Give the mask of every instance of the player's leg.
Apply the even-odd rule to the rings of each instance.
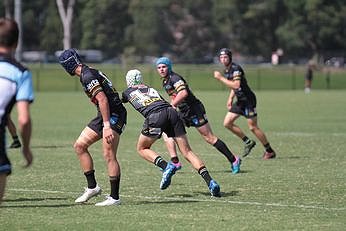
[[[0,204],[1,204],[5,191],[7,176],[8,175],[4,173],[0,173]]]
[[[80,162],[81,167],[84,174],[86,178],[88,186],[83,194],[74,201],[80,203],[86,202],[88,200],[92,197],[100,194],[102,189],[98,186],[95,178],[93,160],[89,152],[88,148],[90,146],[101,138],[94,130],[87,126],[81,133],[74,145],[74,149]]]
[[[227,112],[224,119],[223,125],[233,133],[238,136],[238,137],[242,139],[245,135],[241,129],[235,124],[235,122],[239,117],[241,115],[231,112]]]
[[[187,138],[185,134],[174,138],[177,144],[179,149],[187,161],[188,161],[204,180],[206,183],[212,196],[220,197],[221,195],[220,191],[220,187],[217,183],[210,175],[205,165],[201,159],[193,152],[190,146]]]
[[[214,146],[217,150],[227,158],[231,165],[231,169],[233,174],[235,174],[239,173],[241,161],[239,157],[234,155],[223,141],[213,134],[211,127],[209,123],[207,123],[202,126],[196,128],[204,139],[210,144]]]
[[[171,159],[171,162],[176,166],[177,170],[181,169],[182,166],[179,160],[177,153],[175,142],[173,138],[170,138],[164,133],[163,132],[162,136],[164,140],[165,144]]]
[[[224,120],[224,126],[232,132],[237,136],[243,141],[244,145],[243,157],[247,156],[249,154],[256,144],[256,142],[248,138],[242,130],[234,123],[240,116],[241,115],[233,112],[228,112],[225,117]]]
[[[111,191],[109,196],[106,196],[106,200],[105,201],[94,204],[97,206],[103,206],[118,205],[121,203],[119,198],[120,180],[121,176],[121,172],[119,163],[117,159],[117,150],[119,143],[120,139],[120,135],[116,132],[113,129],[112,131],[114,138],[114,139],[112,143],[108,143],[104,138],[102,143],[103,147],[103,156],[107,166],[108,174],[110,183]]]
[[[249,128],[253,133],[260,141],[264,147],[265,148],[265,152],[263,156],[264,159],[269,159],[274,158],[276,157],[276,153],[275,153],[267,139],[265,134],[264,133],[258,126],[257,121],[257,117],[250,117],[252,118],[248,118],[247,121]]]
[[[142,134],[140,134],[137,145],[137,150],[140,155],[146,160],[154,164],[158,167],[163,171],[162,179],[160,183],[160,189],[164,190],[165,189],[169,186],[171,182],[171,178],[175,173],[177,169],[172,163],[169,163],[154,151],[150,149],[152,145],[157,139],[157,138],[146,136]]]

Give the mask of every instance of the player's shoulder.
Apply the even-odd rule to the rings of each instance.
[[[10,65],[11,65],[16,68],[21,72],[29,71],[29,69],[21,63],[19,62],[14,58],[8,55],[2,54],[0,54],[0,62],[5,62],[9,64]]]
[[[232,62],[231,67],[232,70],[243,70],[241,66],[239,64],[235,63]]]
[[[178,81],[183,79],[183,77],[177,73],[173,72],[170,74],[170,78],[168,78],[172,81]]]

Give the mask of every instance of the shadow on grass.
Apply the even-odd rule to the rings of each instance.
[[[71,145],[34,145],[30,147],[33,149],[53,149],[64,148],[68,147],[69,148],[73,146]]]
[[[3,202],[1,206],[0,204],[0,208],[36,208],[45,207],[49,208],[49,207],[53,208],[64,207],[72,207],[77,205],[79,205],[74,203],[70,204],[42,204],[44,205],[36,204],[26,205],[20,204],[22,205],[17,204],[17,202],[32,202],[51,201],[58,201],[67,200],[70,198],[61,198],[52,197],[48,198],[23,198],[11,199],[7,199],[3,200]],[[14,203],[13,204],[13,205],[10,204]]]
[[[151,204],[177,204],[194,203],[199,203],[200,201],[184,199],[180,198],[175,199],[177,200],[168,199],[170,200],[163,200],[165,199],[160,200],[148,201],[147,200],[135,202],[136,205]]]

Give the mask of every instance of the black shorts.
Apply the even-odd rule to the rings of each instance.
[[[179,110],[179,115],[183,120],[184,123],[186,127],[191,127],[189,126],[196,127],[200,127],[208,123],[208,119],[207,118],[205,109],[202,103],[200,103],[200,102],[188,107],[187,109],[180,111]]]
[[[236,102],[238,103],[234,103],[229,111],[236,114],[241,115],[247,118],[252,118],[257,116],[256,105],[252,106],[254,105],[247,104],[243,104]]]
[[[5,126],[1,125],[0,132],[0,174],[4,174],[4,173],[8,175],[11,174],[11,164],[7,156],[6,149],[5,130]]]
[[[124,110],[121,112],[116,112],[118,113],[113,112],[111,113],[110,120],[110,125],[112,129],[120,135],[121,135],[125,128],[127,120],[127,112],[128,111]],[[100,112],[98,112],[98,115],[94,119],[89,122],[88,127],[95,131],[98,134],[102,137],[103,129],[103,121],[102,116]]]
[[[156,138],[160,138],[162,134],[162,131],[166,133],[168,137],[178,137],[187,133],[186,132],[183,122],[180,118],[177,112],[174,108],[170,107],[168,107],[156,112],[152,113],[145,119],[141,133],[145,136]]]

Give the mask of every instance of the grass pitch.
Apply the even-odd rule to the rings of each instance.
[[[140,158],[135,149],[137,138],[144,119],[128,105],[128,125],[121,139],[118,156],[122,168],[121,193],[122,205],[117,207],[95,207],[94,203],[104,200],[103,196],[94,198],[85,204],[79,205],[74,203],[75,198],[79,196],[86,184],[77,159],[73,151],[72,144],[88,121],[96,115],[96,111],[82,92],[64,93],[45,92],[37,93],[32,109],[34,131],[32,142],[32,148],[35,158],[33,166],[29,169],[21,169],[22,158],[18,150],[9,150],[9,155],[13,165],[13,174],[9,177],[4,201],[0,209],[0,218],[1,230],[344,230],[346,226],[346,167],[345,146],[346,130],[346,95],[345,91],[313,91],[309,96],[300,91],[261,91],[257,93],[258,100],[259,126],[263,129],[278,155],[277,159],[266,161],[261,160],[263,148],[258,142],[251,155],[243,159],[241,173],[237,175],[230,175],[230,167],[225,158],[203,140],[193,128],[187,129],[191,147],[205,162],[211,174],[221,184],[222,198],[210,198],[207,187],[201,178],[186,161],[182,159],[183,167],[172,179],[172,184],[167,190],[161,191],[159,187],[161,172],[153,165]],[[205,91],[195,93],[204,102],[213,132],[228,144],[234,153],[240,153],[243,147],[241,141],[222,126],[227,95],[227,91]],[[99,143],[90,148],[94,158],[97,179],[105,194],[109,192],[109,182]],[[162,140],[152,147],[168,159]],[[241,118],[238,123],[250,137],[255,138],[248,130],[245,120]]]

